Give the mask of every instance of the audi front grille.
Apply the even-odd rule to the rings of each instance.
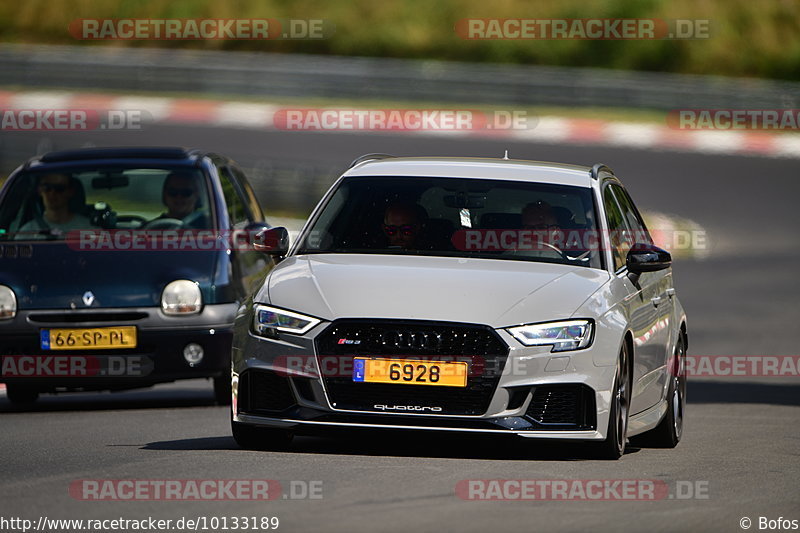
[[[432,414],[441,415],[483,415],[488,408],[508,356],[508,347],[490,326],[441,322],[351,319],[341,319],[331,323],[316,339],[316,350],[324,384],[331,406],[338,410],[381,412],[375,405],[440,408]],[[353,357],[381,357],[391,359],[411,359],[468,362],[469,370],[466,387],[354,382],[347,369],[353,369]],[[337,369],[331,373],[325,369]],[[424,410],[427,415],[432,410]]]

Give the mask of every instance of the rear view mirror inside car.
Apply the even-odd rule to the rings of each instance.
[[[111,189],[129,186],[129,177],[121,174],[115,174],[113,175],[107,175],[102,177],[94,178],[91,181],[93,189]]]
[[[485,207],[486,196],[482,194],[469,194],[464,192],[460,192],[453,195],[448,195],[443,198],[443,201],[446,206],[452,208],[470,208],[477,209]]]

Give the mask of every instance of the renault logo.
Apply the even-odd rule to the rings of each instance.
[[[87,306],[91,306],[94,301],[95,301],[95,297],[93,293],[91,291],[87,291],[83,294],[82,299],[83,303]]]

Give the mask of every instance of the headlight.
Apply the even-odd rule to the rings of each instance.
[[[4,285],[0,285],[0,319],[11,319],[16,315],[17,307],[16,296],[12,289]]]
[[[275,336],[276,331],[286,332],[298,335],[303,335],[315,326],[320,323],[319,319],[307,316],[297,313],[264,305],[256,304],[254,307],[254,314],[253,329],[256,334],[267,336]]]
[[[161,302],[161,306],[164,313],[170,315],[181,315],[199,313],[202,306],[202,299],[200,289],[197,283],[189,280],[176,280],[168,284],[162,292]]]
[[[553,346],[551,352],[557,352],[581,349],[589,346],[592,342],[593,322],[589,320],[571,320],[558,322],[526,325],[508,328],[507,329],[518,341],[527,346],[542,346],[549,345]]]

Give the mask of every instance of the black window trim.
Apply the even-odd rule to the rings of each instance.
[[[601,188],[600,200],[603,201],[603,212],[604,220],[609,232],[608,239],[609,247],[612,246],[610,235],[611,229],[608,218],[608,213],[605,204],[605,190],[612,185],[616,185],[621,186],[621,182],[614,176],[604,178]],[[622,222],[629,231],[631,230],[625,217],[623,211],[615,194],[613,189],[610,189],[611,196],[617,208],[622,216]],[[619,276],[623,274],[627,273],[627,266],[624,261],[621,266],[614,271],[615,275]],[[613,267],[614,252],[609,249]]]
[[[251,223],[255,221],[254,215],[250,207],[249,202],[244,199],[247,196],[243,194],[241,185],[233,169],[234,165],[229,160],[219,157],[211,160],[217,169],[218,176],[220,180],[220,185],[222,188],[222,180],[228,180],[232,185],[238,200],[243,206],[247,223]],[[224,193],[223,187],[223,200],[225,200]],[[227,201],[224,201],[227,210]],[[227,214],[230,222],[230,213]],[[227,170],[227,176],[223,173]]]
[[[240,195],[248,211],[248,220],[251,222],[263,222],[265,218],[263,209],[243,169],[231,161],[227,166],[232,171],[231,173],[234,178],[236,183],[240,190]],[[255,207],[258,212],[253,211]]]

